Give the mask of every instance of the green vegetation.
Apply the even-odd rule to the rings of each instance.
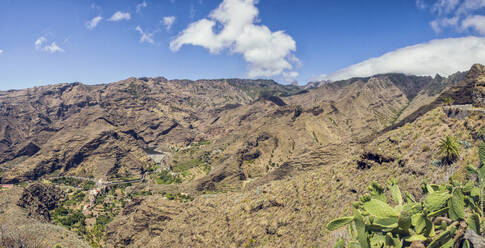
[[[86,237],[89,242],[91,246],[96,248],[98,247],[102,247],[101,243],[102,237],[103,239],[105,229],[107,224],[109,224],[113,219],[114,218],[108,215],[101,215],[96,218],[96,224],[86,233]]]
[[[469,239],[464,233],[472,233],[480,235],[483,231],[483,190],[485,175],[485,144],[481,144],[479,150],[481,163],[479,167],[468,166],[468,170],[477,176],[477,181],[472,180],[464,184],[459,183],[452,180],[447,184],[437,185],[424,182],[422,188],[425,197],[420,201],[416,201],[412,195],[407,192],[403,195],[396,181],[391,181],[387,187],[388,194],[383,186],[375,182],[370,185],[368,194],[361,197],[359,201],[354,203],[354,215],[333,219],[327,226],[328,230],[332,231],[344,226],[348,227],[349,240],[340,239],[334,247],[358,247],[369,248],[394,247],[398,248],[405,247],[426,247],[431,248],[446,247],[450,248],[454,247],[465,248],[473,247],[474,240]],[[386,197],[391,196],[393,207]]]
[[[60,177],[62,178],[57,178],[53,180],[52,179],[52,183],[56,184],[69,186],[72,187],[80,187],[84,190],[87,191],[94,188],[96,184],[94,180],[92,181],[86,181],[69,177]]]
[[[395,125],[397,121],[401,116],[407,108],[408,108],[411,101],[407,103],[395,116],[392,120],[390,124],[390,126],[391,126]]]
[[[442,103],[446,106],[450,106],[454,103],[454,99],[453,99],[450,97],[446,97],[442,99]]]
[[[445,138],[440,141],[440,147],[439,145],[440,153],[443,157],[443,162],[446,164],[451,164],[456,161],[456,159],[460,156],[460,152],[461,148],[459,143],[455,137],[450,136],[446,136]]]
[[[182,181],[179,177],[171,174],[171,172],[164,170],[161,171],[161,172],[156,175],[153,176],[156,183],[161,184],[166,184],[181,183]]]
[[[178,173],[183,172],[192,168],[199,166],[205,162],[199,157],[183,162],[179,163],[173,167],[173,171]]]
[[[169,200],[175,200],[183,202],[189,202],[193,200],[193,198],[187,194],[182,193],[178,193],[174,194],[170,193],[162,192],[162,196],[166,197]]]
[[[424,183],[423,189],[426,196],[422,202],[416,202],[411,194],[406,193],[403,198],[399,188],[395,182],[391,182],[388,188],[395,206],[389,205],[383,187],[375,182],[370,187],[370,195],[362,196],[359,202],[354,203],[354,215],[336,219],[330,222],[327,227],[330,230],[334,230],[347,224],[352,238],[348,247],[410,247],[414,242],[414,247],[425,247],[416,245],[426,245],[431,248],[446,247],[452,247],[457,243],[462,245],[458,247],[470,247],[470,241],[465,239],[464,234],[467,229],[472,229],[475,233],[480,234],[483,213],[481,209],[477,207],[479,203],[479,190],[472,182],[462,185],[453,181],[448,184],[434,185]],[[339,244],[344,244],[346,240],[341,240]]]
[[[89,181],[87,182],[83,185],[83,189],[87,191],[93,189],[96,185],[97,184],[93,181]]]
[[[202,140],[198,142],[197,141],[196,146],[200,146],[207,145],[211,144],[211,141],[206,140]]]
[[[85,196],[85,193],[79,190],[80,191],[77,191],[67,200],[63,202],[63,205],[68,206],[76,205],[84,200]]]
[[[61,206],[61,207],[57,208],[51,212],[51,218],[54,223],[62,225],[69,228],[69,229],[76,228],[80,229],[80,228],[85,226],[85,217],[82,213],[81,211],[68,209]]]
[[[62,178],[57,178],[51,181],[56,184],[61,184],[73,187],[77,187],[82,184],[83,184],[83,181],[81,180],[68,177],[60,177]]]

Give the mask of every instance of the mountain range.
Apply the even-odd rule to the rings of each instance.
[[[372,181],[384,182],[391,178],[397,178],[407,190],[419,198],[419,184],[425,179],[437,183],[462,177],[467,164],[479,161],[475,147],[485,136],[485,66],[476,64],[469,71],[456,73],[448,77],[416,76],[392,73],[332,82],[314,82],[305,86],[281,85],[271,80],[225,79],[192,81],[157,78],[132,78],[104,85],[87,85],[80,83],[61,84],[0,92],[0,181],[5,187],[0,196],[6,200],[0,207],[0,225],[12,232],[23,230],[48,239],[43,241],[47,247],[140,247],[331,247],[342,233],[326,231],[325,226],[330,220],[351,211],[352,204]],[[450,166],[432,166],[438,158],[438,144],[445,135],[457,135],[463,144],[469,144],[457,162]],[[450,98],[455,102],[450,106],[443,106],[443,101]]]

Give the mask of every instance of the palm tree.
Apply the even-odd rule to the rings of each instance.
[[[440,147],[440,152],[443,156],[443,162],[447,164],[452,164],[460,155],[460,145],[457,141],[455,137],[449,136],[447,136],[443,139],[441,139],[439,149]]]

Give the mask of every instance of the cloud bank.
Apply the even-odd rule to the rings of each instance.
[[[130,20],[131,18],[131,17],[130,13],[118,11],[114,13],[108,21],[118,22],[119,21],[126,20]]]
[[[46,38],[42,36],[36,40],[34,44],[37,51],[41,51],[48,52],[52,54],[58,52],[64,52],[64,49],[60,48],[55,42],[50,43],[50,44],[48,43]]]
[[[242,54],[248,65],[248,77],[270,77],[274,76],[295,77],[299,74],[294,69],[295,65],[300,63],[294,54],[296,50],[296,43],[291,36],[282,31],[273,32],[266,26],[258,23],[258,17],[259,11],[255,5],[258,0],[224,0],[216,9],[212,11],[208,17],[192,23],[184,30],[170,43],[170,47],[173,52],[179,51],[183,45],[187,45],[200,46],[208,49],[210,53],[217,54],[227,49],[231,53]]]
[[[330,75],[323,75],[314,79],[321,80],[339,80],[354,77],[363,77],[377,74],[395,72],[417,75],[434,75],[438,73],[443,76],[449,75],[458,71],[463,71],[467,70],[475,63],[485,63],[485,38],[477,37],[466,37],[462,38],[454,38],[433,40],[429,42],[403,48],[387,53],[379,57],[369,59],[336,72]]]

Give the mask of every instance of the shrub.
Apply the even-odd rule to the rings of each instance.
[[[450,97],[446,97],[442,99],[442,103],[445,105],[449,106],[453,104],[454,103],[454,99],[453,99]]]
[[[456,161],[456,160],[460,155],[460,149],[461,151],[460,145],[457,141],[455,137],[450,136],[446,136],[445,138],[440,141],[439,150],[440,148],[440,153],[443,157],[443,162],[446,164],[451,164]]]

